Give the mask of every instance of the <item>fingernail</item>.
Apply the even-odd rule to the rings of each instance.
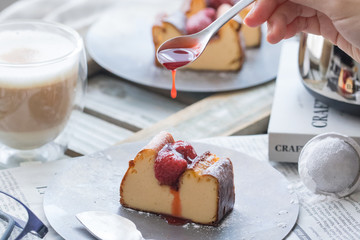
[[[253,6],[247,15],[247,16],[251,16],[253,14],[255,7],[256,6]]]
[[[245,24],[252,27],[255,27],[261,24],[259,23],[256,24],[256,25],[251,22],[254,21],[252,18],[257,18],[255,14],[254,16],[254,12],[256,12],[257,5],[256,2],[257,4],[256,0],[251,6],[252,6],[250,10],[247,14],[243,20]],[[250,21],[250,22],[247,21],[251,20]]]
[[[254,11],[255,11],[256,6],[255,2],[251,9],[248,13],[245,18],[249,17],[247,16],[252,16]]]
[[[269,40],[271,40],[272,30],[273,32],[272,26],[269,24],[267,24],[267,41],[270,42]]]
[[[271,34],[272,30],[272,28],[271,24],[267,23],[267,35]]]

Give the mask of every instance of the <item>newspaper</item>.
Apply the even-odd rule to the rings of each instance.
[[[339,198],[328,196],[314,194],[307,190],[300,180],[297,169],[297,163],[277,163],[268,161],[268,135],[254,135],[250,136],[242,136],[222,137],[203,139],[199,141],[224,147],[244,152],[260,161],[267,162],[283,174],[289,180],[288,189],[297,193],[300,205],[300,210],[298,220],[293,229],[286,238],[287,240],[330,239],[338,240],[345,239],[360,239],[360,193],[357,192],[346,198]],[[46,219],[43,209],[42,204],[43,197],[47,186],[51,181],[52,177],[64,166],[70,161],[74,161],[74,159],[65,159],[63,160],[36,165],[24,166],[0,171],[0,189],[1,189],[16,196],[30,207],[34,212],[50,229],[49,233],[45,239],[62,239],[50,226]]]
[[[28,206],[36,215],[50,230],[44,239],[62,239],[50,226],[45,216],[43,208],[43,197],[49,182],[50,182],[55,173],[65,165],[67,161],[71,161],[71,159],[66,159],[62,160],[42,164],[40,163],[24,165],[25,166],[10,169],[0,170],[0,190],[10,194],[18,199]],[[23,239],[40,239],[29,234]],[[11,205],[7,207],[11,210]]]

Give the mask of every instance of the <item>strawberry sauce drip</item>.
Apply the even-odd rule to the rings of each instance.
[[[170,186],[170,192],[173,196],[171,207],[171,213],[172,217],[165,216],[164,218],[171,224],[180,225],[185,224],[186,220],[181,220],[182,214],[182,208],[180,196],[179,191],[179,179],[180,177],[197,156],[197,154],[192,146],[187,142],[182,140],[167,144],[159,151],[157,156],[155,160],[154,167],[155,178],[159,181],[160,185],[166,185]]]
[[[161,64],[167,69],[172,71],[172,84],[171,97],[176,99],[177,93],[175,85],[175,81],[176,69],[184,66],[191,62],[197,57],[198,53],[196,48],[170,48],[172,49],[167,49],[161,50],[158,54],[158,59]]]
[[[155,177],[159,182],[160,185],[168,185],[170,188],[170,193],[173,197],[171,204],[171,216],[167,215],[161,215],[169,224],[174,225],[182,225],[186,224],[190,220],[182,219],[182,208],[180,195],[179,188],[179,178],[184,172],[195,160],[198,156],[191,144],[185,141],[180,140],[178,141],[166,144],[159,152],[155,160],[154,167]]]
[[[176,85],[175,87],[175,82],[176,70],[171,70],[172,72],[172,83],[171,96],[173,99],[176,98],[177,94]]]
[[[179,191],[172,189],[170,191],[174,198],[173,197],[172,206],[172,215],[174,216],[181,217],[181,202],[180,198]]]

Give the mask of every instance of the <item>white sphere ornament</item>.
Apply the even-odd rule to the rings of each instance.
[[[349,195],[356,190],[360,182],[360,147],[358,143],[350,137],[336,133],[325,133],[316,136],[306,143],[299,156],[298,167],[300,177],[305,186],[314,193],[327,194],[332,194],[341,197]]]

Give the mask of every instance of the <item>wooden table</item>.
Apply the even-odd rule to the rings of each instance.
[[[69,145],[68,155],[87,154],[102,149],[117,143],[135,141],[150,137],[162,130],[167,130],[176,135],[181,135],[188,139],[195,139],[220,136],[266,133],[274,91],[274,81],[253,88],[223,93],[190,93],[180,92],[175,100],[170,98],[170,91],[149,88],[132,83],[103,71],[88,77],[88,85],[84,112],[76,116],[76,131]]]

